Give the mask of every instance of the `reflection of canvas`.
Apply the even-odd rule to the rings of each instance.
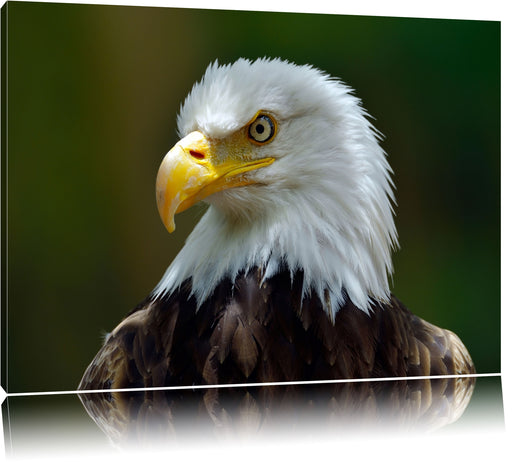
[[[175,444],[184,439],[189,432],[222,441],[226,438],[243,436],[268,437],[287,428],[295,435],[314,429],[314,434],[331,433],[348,434],[353,437],[363,434],[396,433],[432,431],[457,422],[468,406],[475,384],[475,377],[441,378],[428,379],[378,381],[266,386],[172,390],[147,390],[82,394],[80,398],[89,415],[114,444],[123,447],[149,446],[171,442]],[[491,421],[498,421],[499,411]]]
[[[89,412],[98,420],[91,419],[75,394],[61,394],[42,396],[9,397],[2,405],[3,415],[8,415],[9,427],[5,428],[6,453],[22,460],[52,460],[59,456],[74,461],[77,457],[98,460],[134,460],[144,453],[144,457],[169,455],[169,460],[183,454],[225,460],[227,454],[236,453],[237,458],[250,451],[253,460],[277,453],[315,457],[332,454],[342,446],[345,454],[359,454],[362,446],[366,455],[382,456],[389,453],[389,460],[395,460],[397,444],[402,453],[410,454],[426,443],[440,452],[446,447],[462,458],[476,452],[502,454],[506,439],[500,377],[478,377],[470,403],[461,417],[455,423],[461,408],[450,398],[459,386],[473,384],[473,379],[465,378],[451,379],[441,377],[429,380],[400,380],[353,383],[230,387],[205,389],[128,391],[110,396],[106,393],[80,395]]]
[[[7,305],[9,326],[8,391],[74,389],[101,342],[102,331],[110,331],[122,317],[154,288],[199,217],[196,208],[176,218],[177,230],[170,237],[160,223],[154,197],[154,183],[161,158],[176,141],[174,122],[176,109],[209,62],[219,59],[223,64],[244,56],[251,58],[272,54],[301,63],[311,63],[353,85],[376,121],[372,122],[388,137],[382,142],[393,168],[397,194],[397,225],[402,250],[394,256],[395,273],[393,290],[421,317],[457,332],[469,348],[479,373],[499,370],[499,61],[499,24],[491,22],[428,20],[264,13],[15,3],[9,6],[9,98],[7,163]],[[479,316],[481,305],[486,307],[486,317]]]

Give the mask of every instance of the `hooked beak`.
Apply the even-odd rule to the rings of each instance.
[[[221,156],[217,155],[218,145],[210,141],[200,131],[194,131],[178,142],[163,159],[158,172],[156,182],[156,199],[160,216],[169,233],[175,230],[174,215],[187,209],[197,202],[212,194],[226,189],[248,185],[255,182],[243,174],[272,164],[275,158],[267,158],[250,160],[237,149],[225,153]]]

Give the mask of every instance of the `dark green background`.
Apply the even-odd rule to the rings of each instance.
[[[8,103],[6,169],[7,205],[6,268],[8,339],[8,388],[9,392],[75,389],[83,371],[100,346],[102,332],[108,331],[155,286],[202,212],[196,207],[177,217],[177,231],[170,236],[160,222],[154,199],[154,181],[161,158],[176,141],[175,116],[180,103],[211,61],[229,62],[241,57],[278,56],[300,63],[311,63],[353,86],[385,138],[383,144],[394,170],[398,204],[396,220],[401,246],[394,259],[393,290],[415,313],[436,324],[454,330],[468,346],[480,373],[500,370],[500,24],[496,22],[389,18],[52,4],[8,3],[3,12],[7,14],[7,86]]]

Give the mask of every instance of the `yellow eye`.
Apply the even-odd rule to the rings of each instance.
[[[275,132],[275,125],[274,121],[270,116],[266,115],[260,115],[250,124],[248,132],[250,139],[260,144],[268,142],[272,140],[274,136]]]

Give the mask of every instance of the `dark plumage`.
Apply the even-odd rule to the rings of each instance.
[[[194,297],[189,298],[189,283],[169,296],[145,301],[132,311],[111,334],[85,373],[79,389],[110,389],[186,385],[314,380],[474,373],[472,362],[463,344],[455,334],[435,326],[412,314],[399,300],[392,295],[389,306],[375,303],[370,314],[363,313],[349,301],[336,315],[335,324],[330,321],[316,295],[306,297],[301,304],[302,278],[300,272],[291,280],[289,271],[283,271],[262,283],[260,272],[255,268],[244,275],[239,275],[233,286],[228,279],[221,282],[211,297],[197,310]]]

